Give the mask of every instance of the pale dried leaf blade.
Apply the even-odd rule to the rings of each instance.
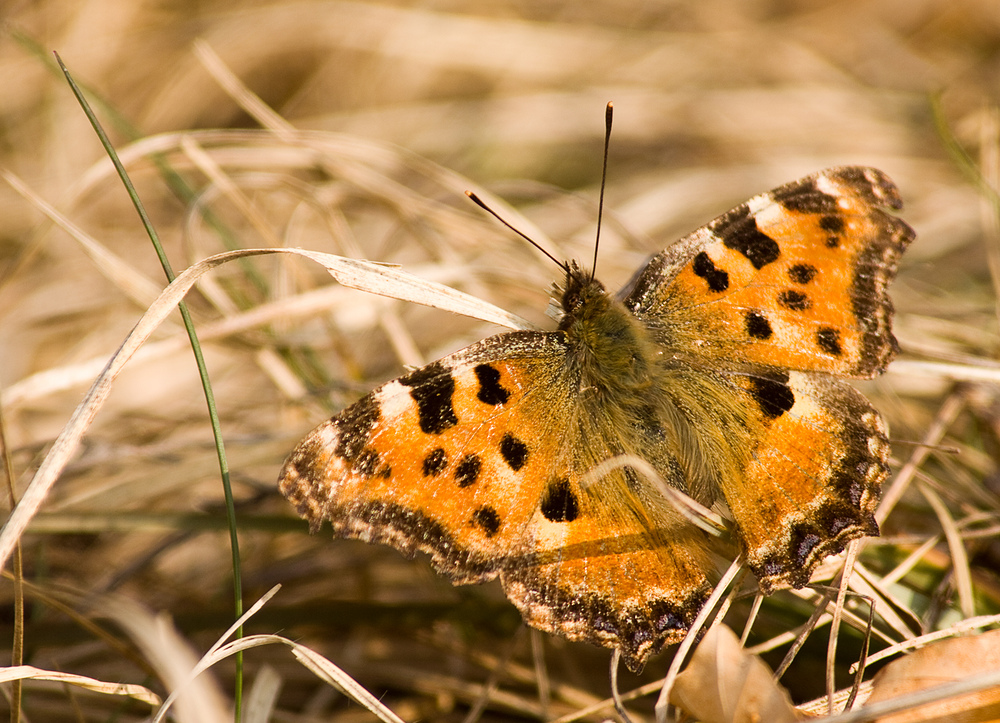
[[[532,329],[532,325],[523,319],[475,297],[435,282],[419,278],[392,266],[300,249],[285,249],[284,251],[301,255],[323,265],[340,284],[350,288],[436,308],[514,329]]]
[[[245,700],[244,713],[242,723],[268,723],[272,718],[281,689],[284,681],[279,672],[272,666],[265,663],[257,672],[248,690]]]
[[[671,695],[671,703],[704,723],[758,723],[763,720],[772,723],[785,723],[799,720],[786,691],[773,680],[771,671],[761,660],[740,647],[738,637],[726,626],[718,625],[710,629],[696,649],[687,668],[678,677]]]
[[[293,655],[306,667],[323,680],[339,689],[349,697],[365,707],[385,723],[405,723],[366,689],[337,666],[316,652],[304,646],[295,644],[292,649]]]
[[[23,665],[0,669],[0,684],[16,680],[38,680],[58,682],[75,686],[103,694],[128,696],[155,707],[161,703],[161,699],[149,689],[141,685],[105,682],[84,676],[61,672],[44,670],[28,665]]]
[[[105,599],[102,610],[125,631],[171,693],[161,706],[155,720],[173,706],[175,719],[189,723],[211,723],[225,719],[229,704],[214,677],[206,675],[192,675],[199,660],[193,646],[177,629],[166,614],[153,612],[130,600],[119,597]]]
[[[1000,630],[993,630],[979,635],[946,640],[930,645],[886,666],[873,680],[873,692],[866,702],[867,706],[992,671],[1000,671]],[[1000,720],[1000,686],[987,689],[927,704],[914,709],[879,718],[879,723],[913,723],[933,721],[958,721],[962,723],[981,723]]]

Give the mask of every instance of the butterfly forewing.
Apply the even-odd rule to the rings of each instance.
[[[530,332],[516,332],[487,340],[386,384],[313,431],[290,456],[281,475],[281,490],[315,528],[328,518],[339,535],[390,544],[409,554],[417,550],[430,553],[437,568],[456,582],[477,582],[495,577],[506,555],[524,548],[524,531],[541,491],[533,476],[523,474],[530,457],[533,466],[542,453],[533,438],[529,449],[525,432],[511,424],[510,414],[528,394],[542,403],[561,387],[553,382],[561,356],[550,335]],[[489,362],[498,339],[503,339],[507,368]]]
[[[733,369],[745,365],[764,365],[785,369],[825,372],[856,377],[871,377],[883,370],[897,349],[890,327],[892,307],[885,290],[896,272],[899,257],[913,237],[913,229],[881,209],[901,206],[897,189],[883,173],[874,169],[848,167],[831,169],[751,199],[654,257],[639,276],[624,304],[658,331],[665,347],[696,365]]]

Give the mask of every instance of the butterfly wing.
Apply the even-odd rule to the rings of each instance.
[[[682,638],[708,593],[707,567],[697,529],[663,505],[652,509],[630,491],[626,471],[617,471],[585,489],[580,482],[594,460],[602,460],[615,444],[614,433],[583,436],[590,422],[578,407],[579,388],[567,378],[565,336],[558,333],[514,332],[493,337],[382,386],[311,432],[285,462],[279,488],[315,530],[327,518],[337,535],[390,545],[407,554],[419,551],[430,554],[435,568],[456,583],[472,583],[500,577],[507,594],[533,627],[619,649],[630,668],[637,669],[658,648]]]
[[[731,377],[750,401],[748,423],[754,428],[752,451],[743,474],[724,477],[723,491],[738,528],[748,564],[765,592],[784,587],[801,587],[807,585],[813,568],[828,555],[839,553],[850,540],[879,533],[874,516],[883,480],[888,476],[889,445],[884,421],[865,398],[852,387],[826,376],[794,372],[767,378],[739,375]]]
[[[623,294],[625,306],[641,319],[678,367],[664,391],[687,416],[688,444],[715,461],[714,478],[734,517],[747,561],[764,590],[807,584],[812,569],[824,556],[839,552],[849,540],[878,533],[873,514],[882,482],[888,474],[888,443],[884,422],[863,396],[829,375],[870,377],[883,371],[897,349],[891,330],[892,305],[885,293],[903,251],[914,235],[910,227],[881,209],[901,207],[898,191],[885,175],[874,169],[848,167],[830,169],[753,198],[653,258]]]
[[[670,352],[688,357],[697,365],[725,369],[759,365],[867,378],[882,372],[898,349],[891,331],[892,306],[886,292],[902,253],[915,235],[910,227],[882,209],[902,207],[897,188],[883,172],[871,168],[843,167],[826,170],[751,199],[654,257],[627,289],[626,307],[647,322]]]
[[[807,585],[813,568],[826,556],[840,552],[851,539],[879,533],[874,516],[881,485],[888,473],[889,446],[884,421],[861,394],[848,385],[827,376],[797,372],[772,372],[756,375],[685,369],[673,373],[664,393],[685,416],[683,447],[695,449],[697,458],[707,460],[710,478],[730,509],[746,561],[764,592]]]

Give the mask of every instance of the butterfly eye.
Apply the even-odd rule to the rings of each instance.
[[[581,296],[578,289],[572,288],[566,291],[562,297],[561,304],[565,313],[570,314],[581,306]]]

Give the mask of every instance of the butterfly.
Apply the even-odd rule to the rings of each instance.
[[[309,433],[287,459],[278,487],[314,531],[329,519],[337,536],[390,545],[405,554],[428,553],[436,570],[458,585],[497,579],[527,623],[541,630],[616,649],[635,672],[658,650],[683,638],[713,587],[716,567],[703,532],[668,501],[658,485],[665,483],[704,505],[726,510],[744,562],[765,592],[806,585],[816,564],[858,537],[879,534],[873,514],[890,467],[887,428],[880,414],[844,378],[870,379],[884,370],[897,351],[887,289],[914,231],[884,209],[901,209],[899,191],[885,173],[871,168],[838,166],[750,199],[652,257],[625,288],[614,295],[577,263],[563,263],[560,321],[554,331],[518,331],[492,336],[379,387]],[[625,463],[591,480],[591,470],[624,454],[643,459],[657,472],[656,481]]]

